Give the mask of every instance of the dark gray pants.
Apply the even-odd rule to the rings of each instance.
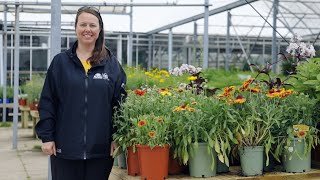
[[[113,164],[113,158],[105,159],[99,159],[77,160],[70,160],[58,158],[54,156],[51,156],[51,162],[52,180],[107,180],[109,177]]]

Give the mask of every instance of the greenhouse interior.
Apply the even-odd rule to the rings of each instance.
[[[94,1],[80,0],[76,1],[54,0],[0,0],[0,142],[5,145],[0,148],[0,153],[8,154],[0,157],[0,170],[0,179],[52,179],[50,158],[43,152],[43,145],[35,126],[44,119],[45,113],[40,102],[46,99],[44,91],[48,80],[47,71],[57,54],[63,54],[79,42],[75,24],[82,6],[92,8],[98,13],[103,22],[104,44],[125,71],[126,78],[124,90],[126,99],[119,106],[120,116],[113,112],[112,127],[118,130],[112,134],[113,141],[119,146],[114,150],[119,153],[113,156],[114,164],[109,179],[185,179],[201,177],[211,179],[239,179],[253,176],[258,179],[320,179],[320,53],[320,0],[157,0],[153,1],[141,0],[98,0]],[[169,144],[165,155],[149,155],[149,164],[142,164],[143,156],[139,149],[141,145],[164,149]],[[262,147],[262,156],[258,158],[249,155],[255,154],[243,151],[248,147]],[[64,85],[65,80],[57,80],[64,97],[72,88]],[[129,158],[129,149],[134,146],[137,162]],[[164,168],[161,172],[153,172],[147,167]],[[152,124],[152,118],[165,123]],[[207,157],[196,158],[200,154],[207,154]],[[145,137],[141,134],[148,131],[149,135]],[[114,78],[109,74],[107,80]],[[152,157],[163,157],[157,160]],[[120,89],[111,89],[115,92]],[[60,99],[57,94],[54,98]]]

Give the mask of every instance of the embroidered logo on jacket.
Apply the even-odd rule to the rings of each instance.
[[[103,74],[99,73],[96,73],[93,78],[94,79],[100,79],[109,80],[107,73],[101,73]]]

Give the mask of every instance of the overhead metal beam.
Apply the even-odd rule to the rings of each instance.
[[[123,6],[121,7],[128,6],[165,6],[163,7],[172,6],[204,6],[205,4],[187,4],[169,3],[115,3],[97,2],[87,2],[89,3],[83,2],[64,2],[60,5],[65,6]],[[37,2],[39,1],[34,2],[30,1],[31,2],[14,2],[0,1],[0,5],[31,5],[50,6],[51,4],[51,2]]]
[[[292,13],[292,15],[293,15],[297,18],[299,18],[299,16],[298,16],[288,8],[283,5],[279,3],[278,4],[278,9],[280,7],[285,10]],[[272,0],[265,0],[273,4],[275,2]],[[301,24],[302,23],[306,26],[304,27],[308,27],[308,25],[304,22],[302,20]],[[308,28],[311,34],[314,33]]]
[[[188,23],[204,18],[204,13],[203,13],[196,15],[173,23],[167,25],[153,30],[146,33],[149,34],[147,35],[158,33],[165,30],[169,29]],[[209,11],[209,16],[217,14],[233,9],[247,4],[247,2],[244,0],[239,0],[239,1],[214,9]],[[257,0],[247,0],[248,2],[249,3],[253,3],[251,2],[259,1]]]

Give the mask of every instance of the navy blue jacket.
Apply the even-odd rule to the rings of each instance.
[[[98,65],[93,65],[87,75],[76,53],[77,41],[72,48],[55,56],[51,63],[47,73],[38,108],[40,117],[40,121],[36,124],[36,133],[43,142],[55,141],[57,157],[68,159],[81,159],[104,158],[110,157],[110,146],[114,129],[112,128],[114,107],[119,107],[120,101],[126,97],[125,87],[126,81],[126,75],[116,58],[109,51],[109,57],[105,59]]]

